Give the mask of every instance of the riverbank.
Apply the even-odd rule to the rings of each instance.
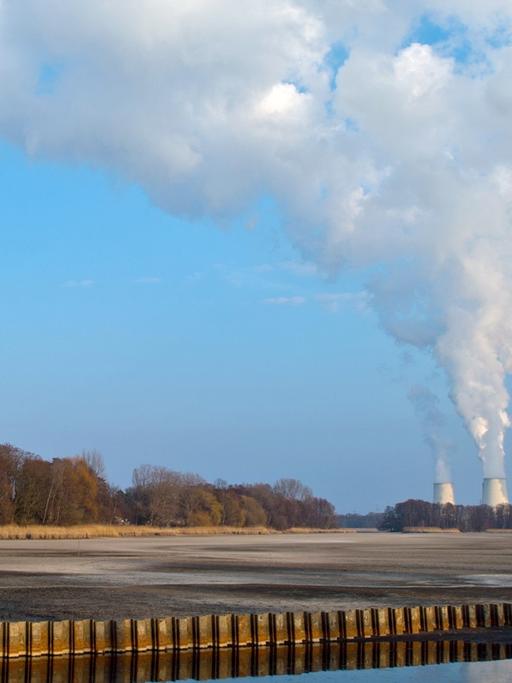
[[[0,541],[0,620],[75,619],[112,619],[255,612],[324,611],[379,606],[512,602],[512,536],[506,533],[480,534],[327,534],[283,534],[80,539],[74,540],[18,540]]]
[[[282,530],[278,530],[267,527],[235,527],[223,526],[213,527],[209,526],[201,527],[160,527],[128,525],[79,525],[75,526],[19,525],[2,525],[0,529],[0,540],[70,540],[104,538],[128,538],[194,536],[240,535],[245,536],[279,534],[289,534],[378,533],[378,529],[361,529],[341,528],[329,529],[307,528],[293,528]]]

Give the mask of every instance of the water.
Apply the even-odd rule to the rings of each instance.
[[[145,683],[151,681],[234,680],[235,678],[258,679],[258,683],[348,683],[423,683],[427,681],[477,683],[502,683],[512,681],[512,643],[475,642],[455,640],[433,641],[370,642],[253,649],[249,648],[193,651],[176,653],[145,653],[121,655],[41,658],[0,661],[0,682],[5,683]]]
[[[512,661],[500,661],[498,662],[485,662],[448,664],[417,667],[406,669],[392,669],[384,670],[323,672],[319,674],[305,674],[301,677],[301,683],[428,683],[436,682],[443,683],[509,683],[512,679]],[[290,683],[290,677],[280,677],[283,683]],[[273,678],[272,683],[277,680]]]

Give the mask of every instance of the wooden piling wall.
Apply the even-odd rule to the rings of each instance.
[[[227,647],[293,645],[323,642],[345,642],[426,634],[512,627],[512,604],[489,604],[356,609],[330,612],[290,612],[278,614],[236,614],[187,617],[128,619],[113,621],[80,620],[28,622],[0,622],[0,658],[12,658],[30,656],[120,653],[159,651],[203,650]]]

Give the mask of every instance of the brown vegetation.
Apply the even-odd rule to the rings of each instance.
[[[278,532],[262,527],[241,528],[237,527],[197,527],[173,528],[127,525],[101,525],[54,526],[34,525],[23,526],[13,525],[0,526],[0,540],[29,540],[82,539],[92,538],[170,536],[190,535],[190,536],[227,534],[232,535],[257,535],[274,533]]]
[[[451,528],[431,527],[404,527],[402,531],[405,533],[424,533],[428,534],[433,533],[460,533],[460,530],[456,528]]]
[[[166,537],[184,536],[249,535],[293,534],[358,533],[377,533],[378,529],[353,529],[343,528],[329,529],[300,527],[278,530],[267,527],[231,527],[227,526],[185,527],[160,527],[129,525],[98,525],[56,526],[32,525],[23,526],[17,525],[6,525],[0,526],[0,540],[74,540],[94,538],[119,538],[134,537],[134,538],[159,536]]]
[[[486,505],[468,506],[447,504],[443,505],[430,503],[426,501],[410,499],[387,509],[378,528],[385,531],[397,531],[404,532],[412,529],[416,532],[423,530],[461,531],[466,532],[475,531],[479,532],[491,529],[503,530],[512,528],[512,505],[501,505],[495,508]]]
[[[375,531],[380,525],[383,519],[384,513],[376,512],[371,512],[366,514],[350,513],[337,514],[337,525],[342,528]]]
[[[95,452],[84,453],[76,457],[54,459],[50,462],[5,443],[0,448],[0,526],[4,526],[5,537],[29,537],[52,538],[50,527],[72,526],[73,538],[91,535],[145,535],[144,528],[150,529],[149,534],[161,533],[178,534],[180,529],[222,529],[222,533],[243,529],[331,528],[336,526],[334,508],[328,501],[314,496],[309,488],[295,479],[281,479],[273,486],[262,483],[230,486],[219,480],[214,486],[195,474],[185,474],[162,467],[144,465],[134,470],[132,486],[123,491],[106,482],[101,456]],[[89,531],[101,524],[102,532]],[[30,527],[29,531],[22,531],[19,527]],[[40,526],[46,531],[37,531]]]

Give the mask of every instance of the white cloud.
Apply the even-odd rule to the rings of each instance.
[[[508,397],[504,378],[512,369],[512,197],[512,5],[509,0],[285,0],[188,0],[182,3],[165,0],[0,0],[0,136],[37,156],[106,168],[143,187],[155,202],[172,213],[226,220],[264,195],[275,197],[288,233],[306,260],[333,274],[343,267],[371,269],[371,302],[389,333],[402,342],[431,349],[447,372],[456,406],[477,441],[488,476],[502,471]],[[407,41],[424,16],[464,35],[470,62],[462,61],[451,39],[435,48]],[[345,57],[339,65],[333,55],[342,43]],[[486,423],[484,436],[474,425]]]
[[[304,107],[309,99],[309,96],[298,92],[297,88],[292,83],[279,83],[272,86],[257,105],[256,111],[256,115],[265,118],[271,119],[288,118],[291,116],[300,116]]]

